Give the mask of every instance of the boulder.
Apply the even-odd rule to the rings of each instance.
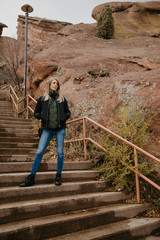
[[[126,37],[139,35],[148,36],[152,36],[159,37],[160,35],[160,30],[159,26],[160,18],[160,2],[156,1],[152,1],[154,2],[111,2],[102,4],[95,7],[92,12],[92,17],[97,21],[102,10],[105,5],[109,5],[111,7],[113,15],[115,28],[115,37]]]

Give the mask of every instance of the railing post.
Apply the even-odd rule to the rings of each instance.
[[[83,118],[83,135],[84,149],[84,160],[88,159],[87,158],[87,154],[86,145],[86,120],[87,119]]]
[[[27,102],[26,100],[27,104],[26,108],[27,106],[27,120],[29,117],[29,107],[28,109],[29,103],[29,96],[27,94],[26,98]]]
[[[11,99],[11,87],[9,85],[9,102]]]
[[[17,102],[17,112],[16,115],[18,119],[19,111],[19,99]]]
[[[15,100],[15,96],[13,95],[12,94],[13,98],[13,101],[14,99],[13,104],[13,111],[15,111],[15,103],[14,105]]]
[[[140,190],[139,183],[138,168],[138,159],[137,154],[137,150],[134,146],[134,155],[135,167],[135,171],[136,185],[136,191],[137,199],[137,203],[140,203]]]

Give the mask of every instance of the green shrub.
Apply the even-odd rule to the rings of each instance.
[[[107,149],[107,153],[104,158],[102,164],[99,165],[100,174],[116,189],[131,191],[135,191],[135,174],[127,168],[120,162],[117,160],[121,160],[132,168],[134,167],[134,148],[125,143],[120,140],[116,139],[112,136],[107,134],[101,138],[104,143],[104,147]],[[154,116],[153,112],[146,111],[140,107],[137,103],[131,103],[125,107],[121,107],[118,113],[116,122],[114,125],[114,130],[117,134],[136,145],[142,148],[146,145],[148,138],[150,134],[148,129]],[[144,161],[144,155],[140,152],[138,152],[139,171],[146,176],[153,179],[156,177],[154,164],[148,161]]]
[[[114,31],[114,21],[112,15],[112,11],[109,5],[106,5],[101,12],[99,18],[97,22],[97,36],[105,39],[109,39],[113,37]]]

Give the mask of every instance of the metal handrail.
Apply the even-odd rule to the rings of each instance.
[[[33,114],[34,111],[35,110],[30,107],[32,106],[29,106],[29,99],[30,99],[36,103],[38,102],[29,94],[27,94],[26,97],[21,98],[18,102],[18,104],[22,102],[22,100],[23,102],[25,98],[26,102],[26,108],[25,108],[17,113],[18,116],[19,114],[24,112],[27,111],[27,117],[26,117],[28,120],[29,116],[29,109]]]
[[[32,106],[29,106],[29,100],[30,98],[33,102],[37,103],[37,101],[29,94],[28,94],[24,97],[23,97],[20,99],[19,99],[12,86],[10,85],[8,86],[9,90],[9,99],[12,100],[13,106],[13,110],[17,111],[16,112],[17,118],[19,115],[20,114],[26,111],[27,111],[27,118],[26,116],[27,120],[29,116],[29,110],[33,113],[34,111],[35,110],[30,107]],[[25,108],[21,110],[19,110],[19,104],[23,101],[26,100],[26,108]]]
[[[107,149],[102,146],[98,143],[92,139],[86,136],[86,120],[108,133],[120,140],[133,147],[134,151],[134,159],[135,165],[136,166],[132,167],[128,165],[123,161],[119,159],[116,159],[133,172],[135,173],[136,183],[136,189],[137,203],[140,203],[140,196],[139,177],[140,177],[160,191],[160,186],[155,183],[145,176],[138,171],[138,158],[137,151],[139,151],[148,157],[160,164],[160,159],[157,158],[136,145],[132,143],[115,133],[100,124],[85,116],[83,117],[72,120],[66,122],[69,124],[79,121],[83,121],[83,138],[77,139],[66,140],[65,143],[70,143],[79,141],[83,141],[84,145],[84,158],[86,161],[87,157],[87,150],[86,152],[87,146],[87,141],[89,141],[94,144],[105,152],[109,153],[108,152]],[[13,103],[13,107],[15,111],[16,108],[17,117],[21,112],[27,111],[27,120],[29,115],[29,109],[31,112],[35,112],[34,111],[29,105],[29,99],[30,99],[36,103],[38,102],[33,98],[33,97],[28,94],[26,97],[19,99],[16,94],[13,88],[10,85],[9,90],[9,96]],[[26,108],[21,111],[18,111],[18,106],[25,98],[26,100]]]
[[[10,95],[12,95],[11,92],[13,92],[13,94],[18,102],[19,99],[12,86],[10,85],[9,84]]]
[[[106,131],[112,135],[126,143],[136,149],[141,152],[147,156],[151,158],[155,161],[157,161],[160,165],[160,159],[157,158],[151,154],[147,152],[141,148],[125,139],[117,134],[108,129],[101,125],[95,122],[91,119],[87,117],[84,118],[86,119],[95,125]]]
[[[14,111],[16,108],[16,115],[18,111],[18,103],[19,99],[12,86],[11,85],[7,86],[9,87],[9,99],[12,100],[13,106]]]
[[[107,149],[102,146],[91,138],[87,138],[86,136],[86,132],[84,129],[86,129],[86,123],[85,121],[87,120],[93,124],[97,126],[101,129],[117,138],[122,141],[134,148],[134,159],[135,165],[136,166],[132,167],[128,165],[123,161],[119,159],[116,159],[133,172],[135,173],[136,183],[136,189],[137,203],[140,203],[140,192],[139,181],[139,177],[143,178],[144,180],[154,187],[160,191],[160,186],[155,183],[151,180],[142,174],[138,171],[138,161],[137,150],[141,152],[152,159],[153,160],[160,164],[160,159],[157,158],[151,154],[142,149],[136,145],[123,138],[117,134],[106,128],[100,124],[85,116],[85,117],[80,118],[72,120],[67,122],[69,124],[82,120],[83,120],[83,130],[85,133],[83,133],[83,137],[84,135],[85,137],[81,140],[84,141],[84,159],[86,159],[86,142],[87,140],[91,142],[101,149],[103,151],[108,153]],[[76,140],[76,139],[72,140],[69,140],[69,142],[75,142]],[[79,139],[77,140],[78,142],[79,140]]]

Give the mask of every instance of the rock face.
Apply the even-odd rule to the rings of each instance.
[[[7,27],[8,26],[0,22],[0,37],[1,37],[3,30],[4,26],[6,29]]]
[[[61,83],[61,91],[67,98],[71,108],[72,118],[80,117],[85,115],[109,128],[115,119],[115,114],[119,106],[128,104],[132,99],[135,104],[139,104],[148,109],[154,108],[157,114],[154,120],[152,127],[154,134],[152,138],[152,144],[146,149],[151,153],[158,157],[160,157],[160,84],[159,78],[160,74],[160,37],[153,35],[153,27],[149,30],[146,26],[145,32],[143,27],[139,27],[135,28],[135,24],[140,24],[141,19],[148,19],[148,22],[152,22],[154,17],[156,21],[159,16],[159,10],[160,2],[138,4],[139,3],[111,3],[114,8],[122,9],[121,11],[115,10],[114,16],[116,27],[116,33],[114,39],[107,40],[96,37],[96,24],[83,24],[69,25],[65,27],[53,34],[49,42],[43,42],[43,36],[40,44],[30,45],[28,52],[28,71],[27,88],[31,95],[37,99],[44,91],[47,81],[50,76],[57,76]],[[133,21],[126,25],[117,25],[120,20],[128,19],[129,15]],[[30,22],[30,44],[32,38],[39,43],[33,32],[36,28],[31,29],[32,25]],[[18,72],[19,76],[23,79],[23,67],[23,60]],[[99,12],[95,9],[103,8],[101,5],[93,10],[93,15],[96,19]],[[159,27],[157,22],[154,26],[154,31],[158,34]],[[143,7],[144,11],[132,11],[138,7]],[[138,14],[139,20],[133,18],[133,13]],[[145,4],[149,6],[148,13],[146,10]],[[152,4],[152,11],[150,10]]]
[[[71,25],[71,23],[59,21],[44,19],[36,17],[28,17],[28,45],[35,44],[37,44],[52,40],[52,36],[59,31],[59,30],[68,25]],[[25,37],[25,16],[18,15],[18,23],[17,32],[18,40],[24,41]]]
[[[16,47],[17,47],[17,40],[13,38],[7,37],[3,37],[3,35],[0,39],[0,85],[11,83],[12,85],[14,82],[12,76],[13,72],[13,68],[12,68],[14,65],[14,69],[15,71],[17,66],[16,64],[18,55],[19,55],[18,51]]]
[[[160,19],[160,2],[156,1],[152,1],[154,2],[115,2],[105,3],[97,6],[93,9],[92,13],[92,17],[96,20],[98,20],[100,13],[105,5],[109,5],[111,7],[113,14],[115,25],[115,36],[121,37],[128,36],[142,35],[145,36],[152,36],[159,37],[160,35],[160,29],[159,25]]]

